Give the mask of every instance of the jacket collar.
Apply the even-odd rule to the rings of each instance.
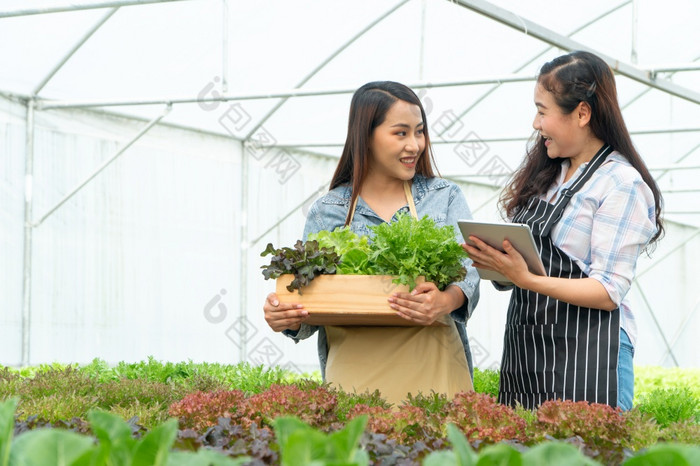
[[[449,186],[449,181],[439,177],[427,178],[418,174],[413,177],[412,190],[415,204],[418,205],[428,192],[444,188]],[[321,200],[324,204],[349,206],[352,190],[350,185],[345,185],[336,188],[331,191]],[[367,213],[371,211],[361,198],[357,205],[357,210],[362,208],[361,212]]]
[[[350,185],[344,185],[333,189],[325,196],[322,199],[323,204],[343,206],[348,209],[350,208],[350,202],[352,190]],[[362,198],[359,198],[355,209],[356,214],[377,216],[376,215],[373,210],[366,204]]]

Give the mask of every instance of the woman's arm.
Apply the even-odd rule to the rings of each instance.
[[[638,256],[655,231],[653,215],[653,197],[647,186],[640,179],[625,182],[618,180],[594,212],[589,232],[590,238],[590,266],[585,267],[588,278],[570,279],[538,276],[529,272],[522,257],[509,242],[504,241],[504,254],[476,239],[477,247],[462,245],[475,261],[477,267],[499,271],[511,280],[518,287],[536,292],[571,304],[605,310],[613,310],[617,308],[631,286]]]
[[[444,291],[440,291],[434,283],[426,282],[416,286],[412,292],[408,293],[395,293],[388,299],[391,308],[397,311],[399,316],[422,325],[430,325],[442,316],[449,314],[454,310],[461,308],[464,304],[466,299],[461,288],[455,285],[449,285]]]
[[[463,303],[453,309],[451,313],[452,318],[457,321],[465,323],[472,315],[479,300],[480,294],[479,284],[480,280],[479,275],[470,258],[464,258],[462,263],[467,272],[464,280],[452,284],[448,289],[453,286],[461,289],[464,297]],[[455,240],[460,244],[464,241],[458,224],[458,220],[469,219],[473,218],[469,207],[462,191],[456,184],[450,184],[449,201],[446,214],[445,224],[453,227],[455,235]]]
[[[464,280],[450,284],[444,291],[440,291],[434,284],[430,283],[419,285],[410,293],[395,293],[389,300],[391,307],[398,311],[399,315],[409,320],[425,325],[429,325],[443,315],[450,314],[453,319],[464,324],[472,314],[479,299],[479,276],[470,259],[465,258],[462,262],[466,269],[467,273]],[[461,190],[457,185],[450,184],[449,189],[448,202],[443,207],[445,214],[445,225],[451,225],[454,229],[456,242],[462,243],[463,239],[457,223],[462,219],[471,219],[472,215]]]
[[[632,180],[621,177],[615,180],[615,186],[611,189],[594,214],[591,229],[591,243],[590,266],[585,272],[590,278],[598,280],[605,288],[613,301],[619,304],[628,293],[634,279],[638,257],[656,231],[655,215],[654,211],[655,203],[652,191],[634,171]]]
[[[318,326],[313,326],[303,323],[308,317],[308,312],[300,303],[281,303],[275,293],[270,293],[267,297],[263,307],[266,323],[276,332],[281,332],[285,335],[297,341],[310,337],[318,330]],[[305,225],[303,236],[305,242],[310,233],[315,233],[326,228],[323,222],[323,215],[319,212],[318,199],[312,206],[309,211]]]
[[[467,244],[462,245],[474,261],[476,267],[500,272],[520,288],[530,290],[578,306],[607,310],[613,310],[617,308],[617,304],[613,302],[604,286],[598,280],[591,278],[573,279],[539,276],[529,272],[526,262],[517,250],[507,240],[503,242],[504,253],[491,247],[476,237],[471,236],[470,240],[474,241],[475,247]]]
[[[263,307],[266,323],[276,332],[280,332],[286,330],[290,330],[296,333],[300,328],[302,323],[308,316],[308,311],[303,309],[303,305],[294,303],[280,303],[275,293],[270,293],[267,297]]]
[[[609,310],[617,308],[629,290],[634,276],[637,258],[656,230],[654,215],[655,202],[652,192],[633,168],[611,162],[606,175],[596,180],[606,188],[598,191],[606,193],[601,199],[587,197],[589,204],[593,202],[593,208],[579,219],[573,218],[578,234],[575,239],[565,238],[559,241],[572,241],[587,242],[591,245],[585,264],[582,259],[577,261],[588,277],[583,279],[569,279],[537,276],[529,273],[524,261],[510,243],[504,242],[504,246],[509,246],[504,254],[480,242],[478,249],[462,245],[475,261],[477,266],[501,272],[518,286],[574,305]],[[574,196],[587,196],[583,192]]]

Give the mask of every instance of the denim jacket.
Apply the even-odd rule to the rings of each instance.
[[[426,178],[420,175],[415,175],[411,189],[419,219],[428,214],[438,226],[451,225],[455,228],[455,239],[460,243],[464,242],[457,224],[458,220],[471,219],[471,213],[461,190],[456,184],[441,178]],[[304,240],[312,233],[324,230],[331,231],[344,225],[351,199],[351,186],[340,186],[330,191],[314,203],[309,211],[304,232]],[[466,322],[472,314],[479,298],[479,276],[470,259],[464,259],[467,275],[464,281],[453,283],[461,288],[466,298],[463,306],[451,312],[450,316],[454,319],[463,344],[470,371],[473,373],[473,364],[466,331]],[[298,331],[285,330],[283,333],[298,342],[309,337],[318,331],[318,351],[321,370],[324,381],[328,350],[327,338],[324,327],[302,324]],[[360,235],[366,235],[371,237],[372,233],[369,227],[385,223],[362,199],[358,198],[354,217],[350,229]],[[398,213],[410,214],[408,204],[398,210],[391,219],[393,223]]]

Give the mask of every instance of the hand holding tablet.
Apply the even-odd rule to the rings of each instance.
[[[508,240],[512,245],[523,257],[528,266],[529,271],[537,275],[547,275],[529,226],[524,224],[482,222],[470,220],[460,220],[458,224],[466,243],[473,245],[468,236],[474,236],[490,246],[503,252],[503,241]],[[511,280],[497,271],[482,269],[477,269],[481,279],[497,281],[503,284],[512,284]]]

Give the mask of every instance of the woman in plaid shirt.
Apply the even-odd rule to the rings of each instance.
[[[539,277],[531,273],[519,253],[505,240],[503,253],[474,238],[476,246],[463,245],[478,268],[497,270],[509,278],[515,285],[498,289],[512,288],[505,333],[499,399],[502,403],[532,408],[549,399],[584,400],[630,409],[632,405],[634,376],[632,362],[636,332],[634,316],[625,298],[633,280],[638,256],[663,235],[661,192],[632,143],[621,113],[612,70],[602,59],[588,52],[572,52],[545,64],[539,73],[534,98],[537,111],[533,124],[537,133],[524,161],[504,191],[501,201],[507,216],[513,222],[528,224],[532,230],[548,275]]]

